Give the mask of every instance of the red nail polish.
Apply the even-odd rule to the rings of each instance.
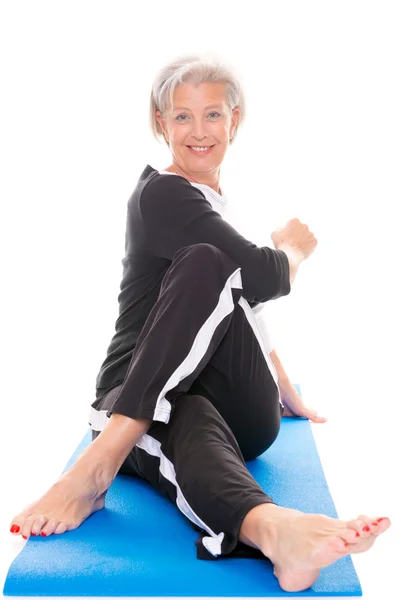
[[[32,532],[31,533],[32,536],[36,536],[36,534]]]
[[[377,519],[377,521],[378,523],[384,520],[386,518],[381,518]]]
[[[27,539],[27,537],[23,535],[21,536],[25,539]]]
[[[360,535],[358,531],[356,534],[356,537],[360,537]]]
[[[363,531],[367,532],[371,531],[370,530],[369,526],[364,526],[363,529]]]
[[[47,534],[43,532],[41,532],[41,536],[45,537]]]
[[[20,527],[18,525],[14,524],[13,524],[10,530],[11,533],[18,533],[20,531]]]
[[[376,526],[379,524],[376,522],[372,522],[372,525]]]

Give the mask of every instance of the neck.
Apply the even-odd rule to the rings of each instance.
[[[173,164],[165,169],[163,170],[170,172],[180,175],[185,178],[189,181],[196,183],[204,184],[210,187],[218,193],[221,194],[220,186],[219,181],[219,170],[214,172],[209,173],[201,174],[192,175],[191,173],[185,171],[175,164]]]

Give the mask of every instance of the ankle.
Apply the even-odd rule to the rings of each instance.
[[[139,440],[149,428],[152,422],[150,419],[132,419],[121,414],[113,413],[107,425],[100,434],[95,438],[86,450],[90,456],[89,461],[93,468],[93,472],[101,494],[106,488],[107,490],[118,473],[121,466],[130,452]]]
[[[253,508],[246,516],[242,523],[239,535],[239,540],[250,546],[258,549],[262,551],[264,555],[271,559],[276,544],[278,524],[281,518],[281,513],[283,509],[273,503],[263,503]]]
[[[110,486],[116,474],[117,465],[109,459],[99,446],[94,447],[92,442],[78,458],[68,471],[64,475],[64,477],[77,477],[84,478],[88,486],[93,489],[94,495],[98,496],[105,492]]]

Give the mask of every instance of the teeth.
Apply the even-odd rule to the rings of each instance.
[[[209,149],[209,147],[196,147],[192,146],[191,148],[195,150],[196,151],[205,151]]]

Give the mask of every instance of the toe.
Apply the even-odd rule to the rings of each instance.
[[[54,531],[54,534],[61,534],[66,532],[67,530],[67,525],[64,523],[59,523]]]
[[[358,515],[358,520],[362,522],[362,527],[359,531],[361,538],[366,538],[370,536],[375,526],[371,525],[374,521],[374,519],[369,517],[365,515]]]
[[[15,535],[20,535],[21,533],[21,529],[23,525],[25,519],[20,517],[15,517],[12,521],[10,525],[10,533],[14,534]]]
[[[343,536],[339,537],[336,537],[332,539],[329,545],[331,549],[341,554],[346,554],[348,551],[348,544],[346,540],[341,537]]]
[[[374,518],[364,515],[360,515],[358,520],[362,521],[363,525],[362,529],[360,533],[363,538],[367,537],[371,535],[375,537],[379,535],[383,532],[390,527],[390,519],[382,517],[378,517]]]
[[[32,526],[35,521],[36,517],[33,515],[29,515],[25,520],[23,525],[21,529],[21,534],[24,539],[28,539],[29,538],[31,534],[31,530]]]
[[[24,528],[25,522],[28,516],[32,514],[33,503],[26,506],[23,511],[22,511],[13,518],[10,524],[10,532],[16,535],[21,535]]]
[[[379,517],[373,521],[378,523],[378,528],[375,534],[375,535],[379,535],[385,531],[391,526],[391,522],[389,518],[387,517]]]
[[[371,535],[375,536],[379,535],[380,531],[380,525],[377,519],[379,518],[370,518],[367,524],[370,527]]]
[[[357,539],[358,541],[361,537],[365,537],[365,532],[363,532],[363,527],[365,526],[365,522],[361,519],[359,518],[347,522],[347,528],[355,532],[356,541]]]
[[[42,529],[41,535],[46,537],[53,534],[59,523],[60,522],[53,519],[49,519],[45,526]]]
[[[36,516],[35,520],[32,524],[31,529],[31,535],[34,536],[39,536],[41,532],[43,527],[47,521],[47,517],[43,515],[38,515],[40,516]]]
[[[349,544],[353,544],[357,543],[360,539],[360,534],[357,528],[353,528],[349,527],[343,534],[340,534],[340,536],[343,540]]]

